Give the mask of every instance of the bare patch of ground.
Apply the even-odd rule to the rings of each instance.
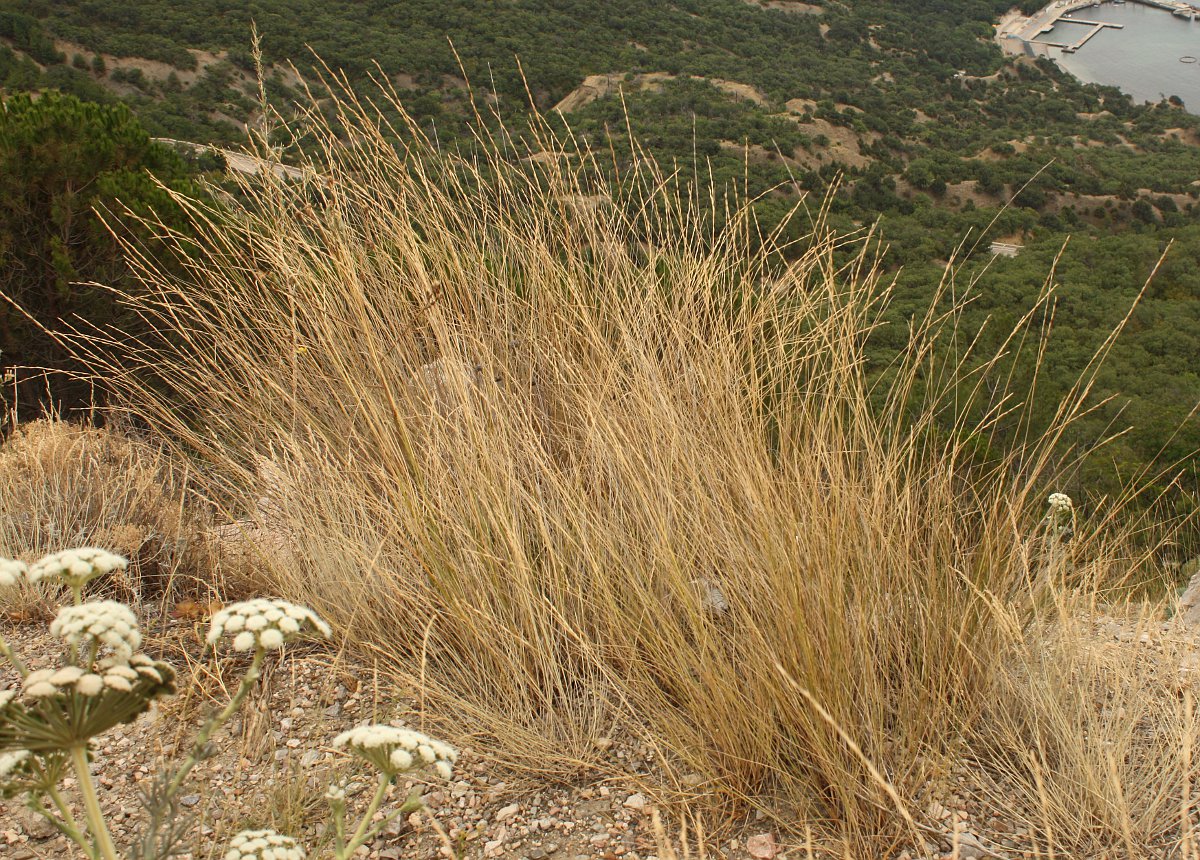
[[[675,75],[663,72],[632,75],[617,73],[590,75],[574,90],[556,104],[552,110],[562,113],[569,113],[578,110],[599,99],[622,92],[660,91],[664,83],[676,79]],[[751,101],[764,107],[768,102],[764,94],[756,88],[747,84],[721,79],[692,76],[692,80],[705,80],[721,91],[734,97]]]
[[[665,73],[649,73],[630,76],[614,73],[591,75],[585,78],[583,82],[554,106],[553,110],[562,113],[569,113],[580,109],[597,100],[617,93],[624,89],[628,91],[660,91],[664,82],[673,80],[675,76]]]
[[[756,88],[750,85],[721,79],[693,77],[697,80],[706,80],[721,91],[738,98],[751,101],[761,106],[766,106],[768,102],[764,94]]]
[[[156,81],[164,81],[173,73],[184,87],[190,86],[200,79],[208,67],[226,59],[226,52],[215,53],[201,50],[189,50],[197,62],[196,68],[189,70],[177,68],[167,63],[136,56],[124,57],[103,53],[99,53],[78,44],[63,40],[55,40],[56,49],[66,54],[69,58],[79,53],[90,62],[95,55],[102,56],[109,73],[118,69],[140,69],[146,78]]]
[[[798,128],[813,138],[823,135],[829,142],[827,147],[816,147],[812,153],[797,149],[793,156],[798,162],[812,166],[833,162],[856,168],[868,166],[873,160],[861,152],[859,134],[849,128],[835,125],[824,119],[814,118],[804,122],[799,114],[811,114],[816,102],[802,99],[794,99],[787,102],[788,113],[783,115],[796,122]],[[872,142],[878,139],[877,133],[867,132],[863,137]]]
[[[1200,145],[1200,133],[1195,129],[1172,128],[1165,129],[1161,136],[1162,140],[1177,140],[1192,145]]]
[[[820,6],[795,0],[743,0],[748,4],[759,8],[796,14],[819,15],[824,14],[824,9]]]
[[[977,180],[967,180],[959,183],[948,183],[944,198],[945,202],[956,208],[961,208],[970,202],[979,207],[989,206],[995,204],[995,199],[979,190]]]

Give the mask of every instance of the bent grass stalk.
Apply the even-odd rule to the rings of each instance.
[[[11,648],[2,634],[0,634],[0,657],[2,657],[13,666],[21,678],[25,678],[29,674],[27,668],[24,663],[19,657]]]

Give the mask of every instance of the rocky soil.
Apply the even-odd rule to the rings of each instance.
[[[227,838],[244,827],[271,827],[302,838],[311,849],[321,845],[325,790],[334,779],[348,779],[347,794],[362,806],[373,790],[374,775],[331,747],[332,738],[348,727],[377,720],[422,729],[414,701],[389,694],[370,668],[336,659],[319,649],[293,649],[267,670],[261,690],[216,738],[219,755],[197,767],[193,784],[182,796],[183,813],[194,817],[200,844],[191,859],[221,858]],[[391,860],[456,856],[569,860],[580,858],[656,858],[655,805],[638,787],[638,774],[623,782],[607,780],[574,785],[541,785],[501,772],[468,748],[463,750],[452,781],[413,781],[395,787],[379,816],[401,806],[413,788],[420,789],[427,810],[397,821],[374,843],[359,850],[363,857]],[[197,726],[239,677],[236,659],[210,663],[202,655],[199,624],[179,619],[162,630],[146,650],[185,668],[178,698],[161,703],[150,715],[99,738],[93,770],[118,846],[129,840],[141,823],[139,795],[160,757],[185,752]],[[16,800],[0,801],[0,859],[25,860],[73,857],[66,840]],[[44,623],[14,625],[0,623],[0,630],[33,669],[49,666],[56,657],[57,642],[46,633]],[[635,745],[601,738],[599,743],[612,757],[629,762],[640,761]],[[726,843],[726,857],[750,856],[743,847]],[[15,683],[14,673],[0,674],[0,690]],[[73,780],[67,779],[66,794],[72,794]]]
[[[189,860],[219,858],[230,835],[246,827],[271,827],[302,838],[316,857],[323,842],[324,793],[332,780],[347,780],[352,803],[365,804],[374,776],[331,747],[331,738],[348,727],[374,720],[423,729],[416,700],[391,692],[371,667],[332,657],[328,650],[295,647],[268,668],[261,686],[240,715],[215,737],[220,753],[197,769],[195,781],[182,797],[183,813],[194,818],[199,845]],[[569,784],[540,783],[504,771],[470,748],[464,749],[451,782],[416,781],[395,787],[380,815],[396,809],[414,788],[421,792],[427,809],[395,822],[379,839],[359,850],[362,857],[386,859],[456,857],[525,860],[654,860],[674,857],[664,835],[652,787],[660,777],[634,740],[601,738],[596,743],[626,777],[598,777]],[[181,667],[181,695],[160,705],[148,716],[99,739],[93,769],[119,845],[136,833],[142,816],[138,796],[160,757],[184,751],[203,717],[237,681],[240,667],[235,657],[214,661],[202,655],[200,618],[173,618],[153,634],[147,651]],[[963,763],[926,800],[917,820],[925,839],[900,857],[959,860],[1042,857],[1028,828],[994,802],[1011,790]],[[1173,682],[1189,688],[1200,676],[1200,649],[1195,636],[1181,623],[1156,623],[1150,627],[1127,619],[1101,618],[1093,624],[1095,647],[1133,660],[1156,659],[1178,675]],[[17,801],[0,801],[0,859],[72,858],[67,842]],[[691,856],[736,859],[806,857],[806,849],[762,819],[751,818],[732,829],[737,834]],[[0,621],[0,630],[34,669],[49,666],[57,650],[43,623],[17,623]],[[14,674],[0,674],[0,689],[14,684]]]

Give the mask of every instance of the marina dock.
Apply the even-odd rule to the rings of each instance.
[[[1104,22],[1070,18],[1063,16],[1055,21],[1055,26],[1060,21],[1091,26],[1087,33],[1077,40],[1069,43],[1052,42],[1038,39],[1032,40],[1036,43],[1060,48],[1066,53],[1073,53],[1081,48],[1096,35],[1103,30],[1108,28],[1117,29],[1123,29],[1124,25]]]
[[[1070,17],[1074,12],[1101,7],[1101,3],[1096,0],[1058,0],[1028,18],[1016,22],[1012,29],[1002,35],[1007,39],[1019,40],[1026,46],[1026,52],[1032,52],[1031,46],[1036,45],[1059,48],[1065,53],[1073,53],[1077,51],[1104,29],[1122,29],[1123,25],[1096,20],[1088,20]],[[1128,0],[1170,12],[1177,17],[1195,21],[1200,15],[1200,5],[1180,0]],[[1040,38],[1054,29],[1061,22],[1091,26],[1081,37],[1071,42],[1053,41]]]

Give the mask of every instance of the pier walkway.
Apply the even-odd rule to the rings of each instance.
[[[1066,53],[1073,53],[1081,48],[1102,30],[1108,28],[1121,29],[1123,25],[1068,17],[1074,12],[1101,6],[1099,0],[1056,0],[1032,16],[1008,19],[999,35],[1002,40],[1018,40],[1027,46],[1034,44],[1060,48]],[[1182,0],[1129,0],[1170,12],[1178,17],[1194,20],[1200,17],[1200,5]],[[1061,21],[1092,26],[1083,36],[1072,42],[1052,42],[1039,38],[1053,29]]]
[[[1053,42],[1040,39],[1028,40],[1035,43],[1061,48],[1066,53],[1073,53],[1081,48],[1097,34],[1106,28],[1123,29],[1125,25],[1103,22],[1063,17],[1056,20],[1055,25],[1059,21],[1092,26],[1081,38],[1069,43]]]

